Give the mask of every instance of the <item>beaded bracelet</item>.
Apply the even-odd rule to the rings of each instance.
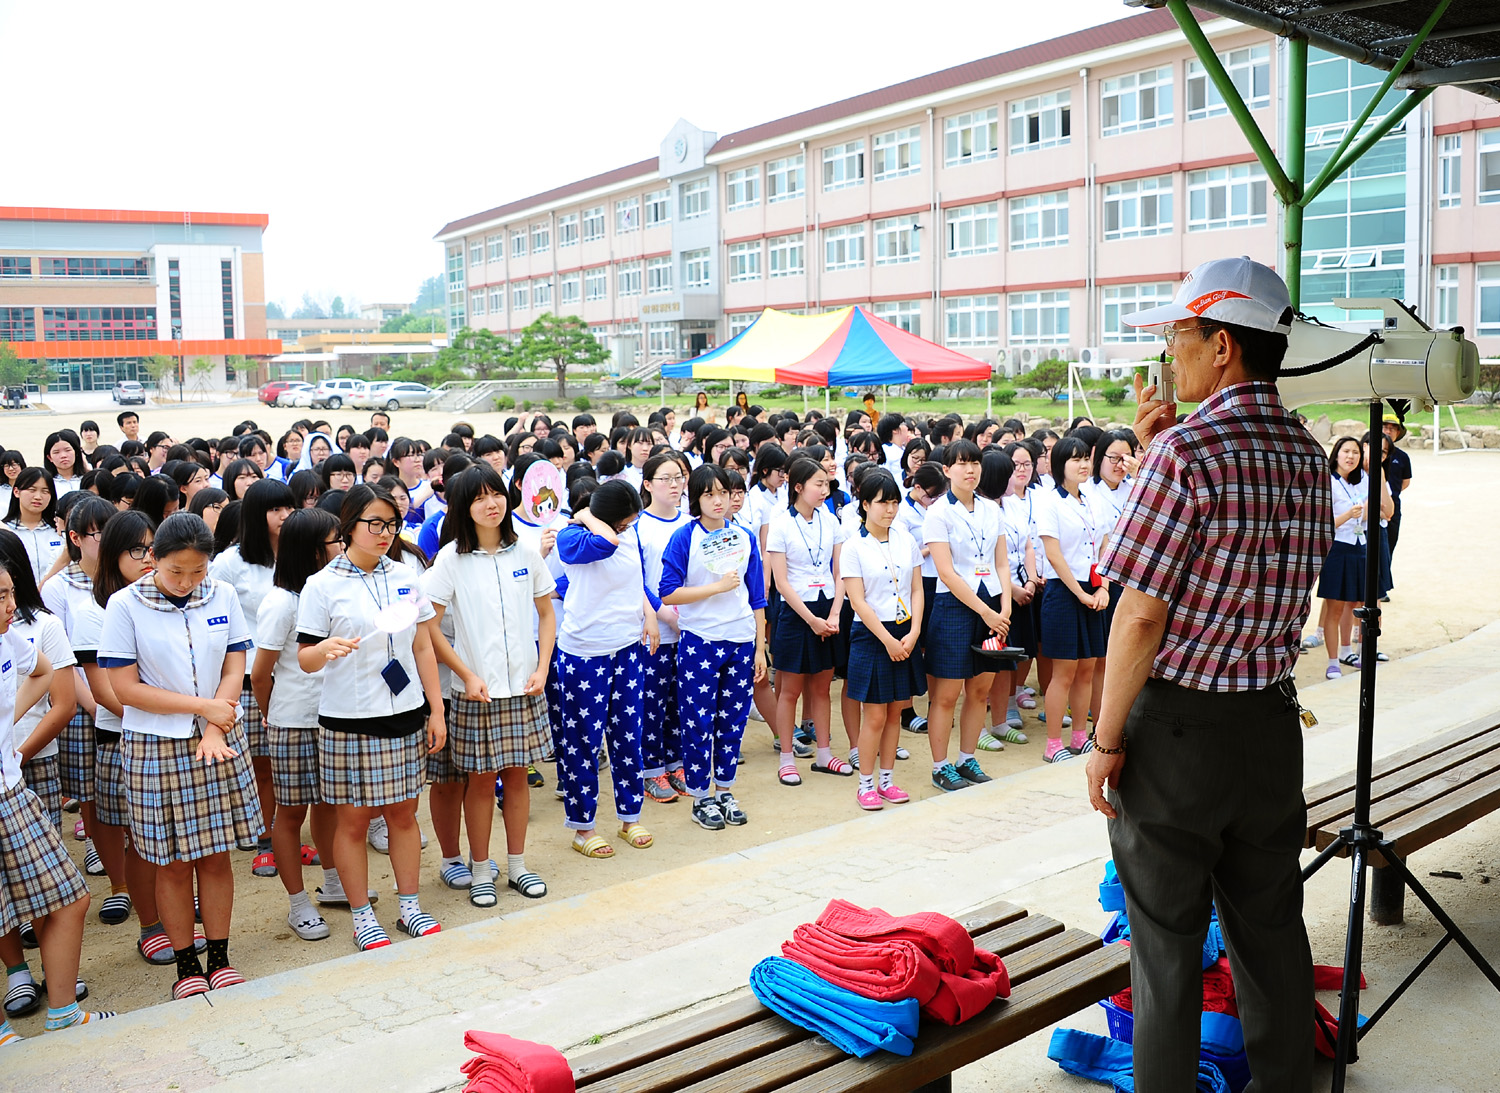
[[[1111,748],[1100,745],[1095,741],[1093,750],[1106,755],[1123,755],[1126,750],[1126,740],[1122,737],[1119,747]]]

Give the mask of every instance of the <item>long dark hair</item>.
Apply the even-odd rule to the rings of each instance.
[[[236,495],[234,483],[239,476],[247,471],[252,472],[258,478],[265,478],[263,470],[250,459],[240,458],[232,461],[225,468],[221,477],[222,487],[233,501],[241,499]]]
[[[999,503],[1008,491],[1015,468],[1012,458],[999,448],[991,446],[984,451],[981,457],[981,475],[976,491],[980,495]]]
[[[6,518],[6,522],[19,522],[20,507],[19,492],[39,482],[45,483],[51,499],[41,515],[42,520],[48,527],[55,527],[56,503],[57,498],[56,489],[51,472],[43,467],[27,467],[18,474],[13,484],[13,490]]]
[[[168,515],[168,506],[177,504],[180,497],[180,491],[175,481],[160,475],[151,475],[139,483],[131,504],[132,509],[144,512],[157,524],[164,522]]]
[[[816,474],[825,472],[821,462],[804,455],[799,455],[791,459],[786,469],[788,488],[788,508],[794,511],[801,488]]]
[[[29,557],[21,540],[15,533],[7,529],[0,528],[0,565],[9,572],[13,580],[16,610],[22,621],[28,624],[33,623],[39,614],[47,612],[38,588]]]
[[[81,558],[81,548],[72,541],[71,535],[76,532],[80,537],[93,532],[101,532],[112,516],[117,514],[113,505],[102,497],[86,494],[69,511],[66,527],[69,534],[65,538],[65,545],[71,561],[78,562]]]
[[[1330,472],[1333,477],[1341,477],[1338,467],[1338,460],[1341,449],[1346,443],[1355,445],[1360,453],[1360,460],[1356,465],[1353,472],[1346,480],[1350,485],[1357,485],[1363,480],[1364,474],[1363,468],[1364,456],[1363,447],[1358,439],[1352,436],[1342,436],[1335,440],[1330,451],[1328,462]],[[13,498],[11,511],[15,511],[16,504]],[[18,477],[17,482],[17,489],[22,479]]]
[[[146,514],[131,509],[116,513],[105,525],[101,537],[98,570],[94,580],[93,593],[99,607],[106,607],[110,596],[128,585],[119,567],[119,557],[130,549],[141,545],[143,537],[151,534],[154,538],[155,525]]]
[[[308,579],[322,568],[324,546],[330,536],[339,531],[339,520],[332,514],[316,508],[294,510],[283,524],[280,535],[280,547],[275,561],[274,580],[275,586],[300,595]]]
[[[43,465],[50,475],[57,476],[58,472],[51,458],[51,448],[60,441],[67,443],[74,450],[75,460],[72,472],[73,477],[81,476],[86,465],[80,439],[72,429],[65,429],[49,434],[45,440],[43,454]]]
[[[588,504],[589,511],[598,519],[613,528],[641,511],[641,499],[634,487],[622,480],[611,480],[600,485],[589,495]]]
[[[447,482],[446,489],[448,508],[444,517],[440,541],[444,545],[452,541],[458,554],[471,553],[479,548],[477,528],[470,512],[471,507],[485,492],[494,493],[505,500],[504,513],[499,526],[501,547],[510,546],[517,539],[512,520],[510,494],[502,477],[487,463],[481,462],[469,467]]]
[[[277,508],[296,509],[292,491],[284,482],[272,479],[264,479],[252,484],[242,497],[239,515],[239,545],[241,558],[247,563],[267,567],[275,566],[276,552],[272,546],[267,521],[268,513]]]

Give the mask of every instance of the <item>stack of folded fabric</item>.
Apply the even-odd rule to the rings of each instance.
[[[977,947],[963,926],[949,917],[929,912],[900,917],[835,899],[813,923],[799,926],[782,948],[784,958],[768,957],[752,971],[751,986],[761,1003],[796,1024],[816,1032],[849,1053],[865,1058],[879,1048],[910,1055],[919,1014],[949,1025],[961,1023],[983,1011],[997,997],[1009,997],[1009,977],[998,956]]]
[[[500,1033],[470,1031],[465,1034],[465,1047],[478,1054],[461,1065],[461,1071],[469,1077],[463,1093],[575,1093],[574,1077],[566,1058],[552,1046],[516,1039]]]

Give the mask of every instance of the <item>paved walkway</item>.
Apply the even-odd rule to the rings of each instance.
[[[917,803],[570,899],[519,908],[497,918],[370,954],[348,956],[199,998],[153,1006],[94,1028],[29,1041],[4,1053],[4,1087],[14,1091],[262,1089],[439,1090],[458,1086],[464,1029],[486,1027],[569,1050],[744,987],[750,967],[835,896],[900,912],[935,908],[952,914],[1002,895],[1086,929],[1103,926],[1094,890],[1108,849],[1103,822],[1090,813],[1082,793],[1081,764],[1036,769],[960,793]],[[1387,753],[1500,707],[1500,629],[1498,622],[1457,643],[1382,666],[1377,754]],[[1307,737],[1307,781],[1328,777],[1352,765],[1359,676],[1303,688],[1303,700],[1321,719]],[[1008,1077],[1002,1086],[982,1065],[962,1073],[959,1089],[1072,1089],[1032,1039],[996,1057]],[[1342,916],[1336,867],[1319,878],[1333,906],[1309,908],[1309,920]],[[1091,1027],[1087,1013],[1066,1024]],[[1337,963],[1337,952],[1317,952],[1320,959]]]

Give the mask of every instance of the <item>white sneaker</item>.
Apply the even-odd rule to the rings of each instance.
[[[389,838],[387,820],[382,816],[378,816],[369,823],[367,838],[368,844],[376,851],[383,854],[389,854]]]
[[[765,719],[752,701],[748,717],[752,720],[758,721],[764,723]]]
[[[304,917],[299,917],[298,913],[294,911],[288,913],[287,920],[288,924],[301,940],[311,941],[322,940],[330,937],[330,928],[322,916],[313,911],[306,912]]]

